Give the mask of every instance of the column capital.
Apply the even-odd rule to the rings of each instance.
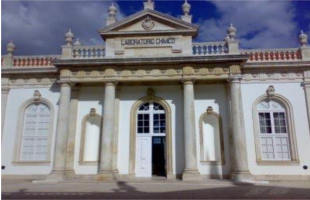
[[[240,83],[240,82],[243,77],[242,75],[231,75],[228,79],[228,80],[231,84],[236,83]]]
[[[61,80],[57,82],[61,87],[72,87],[76,85],[76,83],[74,83],[66,81],[61,81]]]
[[[10,90],[11,89],[7,86],[2,86],[1,89],[1,93],[4,94],[8,94]]]
[[[104,82],[106,86],[116,86],[118,83],[118,81],[114,80],[108,80]]]
[[[183,84],[184,85],[193,85],[195,83],[196,79],[197,78],[182,78],[181,81]]]

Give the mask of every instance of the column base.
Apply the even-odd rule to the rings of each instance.
[[[47,180],[56,181],[64,181],[65,179],[65,171],[63,170],[52,170],[52,172],[47,176]]]
[[[198,170],[184,170],[182,177],[182,180],[185,181],[198,181],[202,180],[201,174],[200,174]]]
[[[232,176],[232,180],[238,182],[243,182],[247,183],[245,182],[250,183],[255,182],[254,178],[250,172],[248,171],[243,171],[241,172],[233,172]]]
[[[73,170],[66,170],[65,173],[65,178],[68,179],[75,179],[76,177],[75,171]]]
[[[98,174],[96,175],[95,180],[98,181],[109,181],[118,180],[119,176],[118,172],[117,172],[113,170],[100,170]]]

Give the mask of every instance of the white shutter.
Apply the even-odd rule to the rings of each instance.
[[[50,113],[50,109],[44,104],[31,104],[26,110],[24,114],[24,123],[22,139],[21,156],[21,160],[26,161],[42,161],[47,160],[48,156],[48,143],[49,133]]]

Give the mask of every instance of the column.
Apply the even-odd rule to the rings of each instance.
[[[184,87],[183,90],[184,94],[183,98],[184,112],[184,134],[185,156],[185,169],[183,173],[182,179],[185,180],[197,180],[201,178],[200,174],[197,167],[197,155],[196,142],[195,121],[195,117],[194,94],[194,85],[193,80],[186,80],[182,82]]]
[[[114,179],[113,166],[113,141],[114,127],[114,123],[115,117],[114,119],[115,101],[115,87],[116,83],[114,82],[107,82],[105,85],[104,109],[103,118],[103,124],[101,136],[100,159],[99,174],[97,178],[97,180],[105,180]]]
[[[9,87],[2,86],[1,91],[1,139],[2,139],[3,135],[4,126],[6,111],[7,102],[9,93]],[[2,140],[0,140],[2,141],[4,140]]]
[[[54,156],[53,169],[51,174],[51,178],[53,179],[60,180],[64,179],[65,167],[66,158],[67,144],[67,138],[69,126],[69,118],[70,104],[71,90],[71,86],[67,83],[61,83],[60,96],[59,106],[58,111],[57,125],[56,134],[55,147]]]
[[[119,87],[117,87],[116,90],[115,104],[114,117],[114,128],[113,145],[113,156],[112,161],[113,159],[112,166],[114,174],[118,174],[117,162],[118,152],[118,142],[119,124],[119,110],[120,98],[120,94],[121,88]]]
[[[304,82],[304,85],[303,83],[304,87],[306,100],[307,108],[308,120],[309,128],[310,126],[310,82]]]
[[[68,133],[67,143],[66,162],[66,168],[65,166],[66,174],[66,179],[74,178],[75,177],[74,164],[75,146],[76,128],[77,122],[78,106],[78,102],[79,92],[80,88],[76,86],[72,88],[72,92],[70,106],[69,128]]]
[[[234,168],[233,172],[232,177],[235,181],[243,181],[252,180],[251,174],[250,174],[248,166],[247,154],[246,141],[245,135],[243,127],[243,112],[241,100],[241,93],[240,82],[241,76],[237,75],[231,78],[231,105],[232,127],[232,132],[233,138],[232,138],[234,158]]]

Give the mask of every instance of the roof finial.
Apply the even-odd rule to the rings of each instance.
[[[231,22],[229,29],[228,27],[227,32],[227,33],[230,39],[233,40],[235,39],[236,34],[237,30],[233,25]]]
[[[155,6],[155,4],[152,0],[148,0],[145,2],[143,2],[144,6],[144,9],[149,9],[154,10]]]
[[[117,8],[115,7],[113,1],[112,3],[108,10],[109,15],[110,19],[115,19],[116,18]]]
[[[7,44],[7,51],[9,55],[13,55],[14,52],[16,47],[13,42],[13,40],[11,40],[10,43]]]
[[[74,34],[72,32],[70,28],[67,33],[65,35],[65,40],[67,44],[67,45],[71,45],[73,41],[74,37]]]
[[[81,46],[82,45],[79,40],[79,38],[77,38],[73,45],[76,46]]]
[[[299,36],[299,41],[301,46],[303,47],[307,46],[308,42],[308,38],[307,34],[304,33],[302,29],[301,32]]]
[[[188,0],[185,0],[184,4],[182,6],[183,11],[184,15],[189,15],[190,9],[191,9],[191,5],[186,1]]]

